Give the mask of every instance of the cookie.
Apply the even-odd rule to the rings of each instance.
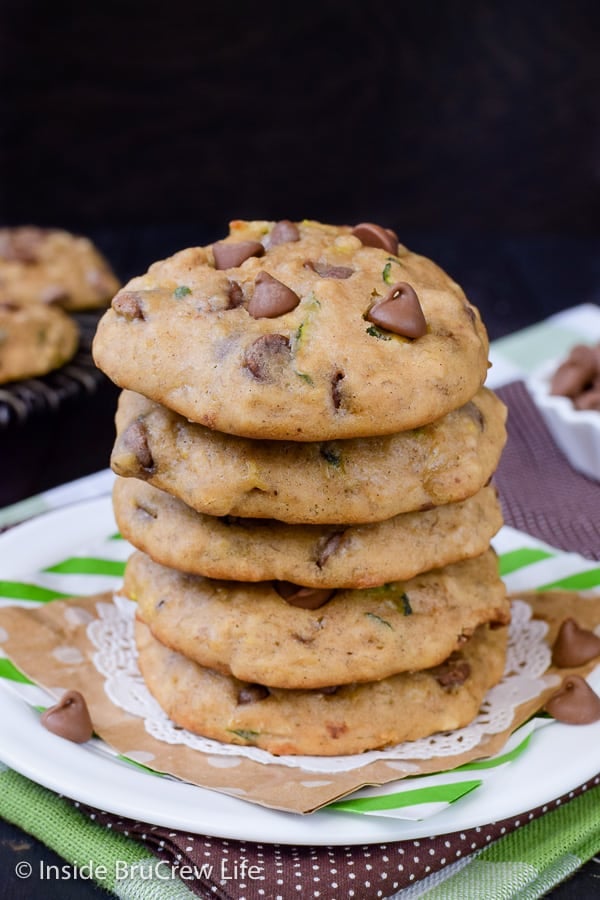
[[[284,688],[316,688],[353,682],[378,680],[403,671],[417,670],[441,664],[482,623],[508,623],[510,606],[497,570],[497,558],[491,549],[480,556],[399,582],[360,591],[291,591],[288,584],[263,582],[258,584],[217,581],[182,573],[161,566],[139,551],[133,554],[126,565],[124,593],[138,603],[137,613],[162,643],[203,665],[248,681]]]
[[[65,364],[75,355],[79,342],[79,331],[76,322],[60,309],[44,306],[40,304],[21,304],[0,299],[0,384],[18,380],[40,376]]]
[[[0,228],[0,289],[17,302],[55,304],[69,311],[106,307],[121,285],[106,260],[90,240],[59,229],[48,229],[31,226]]]
[[[197,513],[176,498],[137,479],[117,479],[113,493],[114,513],[122,536],[157,562],[174,569],[211,578],[239,581],[285,581],[316,588],[365,588],[410,578],[417,574],[483,553],[502,524],[502,515],[495,488],[489,485],[468,500],[423,512],[405,513],[382,522],[356,526],[288,525],[277,521],[208,516]]]
[[[504,670],[508,628],[480,627],[463,646],[438,667],[394,676],[374,683],[335,686],[330,690],[281,690],[239,680],[199,665],[159,643],[146,626],[138,622],[135,627],[139,666],[149,690],[176,724],[193,732],[227,743],[257,746],[274,754],[329,755],[355,754],[429,736],[434,733],[460,728],[470,723],[479,711],[487,691],[501,679]]]
[[[432,422],[472,399],[488,373],[488,339],[477,310],[468,303],[460,287],[432,262],[398,245],[396,238],[377,226],[337,227],[306,221],[299,224],[256,222],[232,222],[230,237],[205,248],[190,248],[151,266],[147,274],[133,279],[115,298],[99,324],[93,350],[96,363],[117,385],[140,393],[210,429],[252,438],[303,441],[330,440],[396,433]]]
[[[218,516],[230,515],[258,518],[273,518],[291,523],[362,523],[378,521],[403,513],[462,500],[476,493],[493,476],[506,440],[506,406],[490,391],[483,388],[465,405],[432,424],[394,435],[323,443],[259,441],[223,434],[193,423],[134,392],[122,391],[116,418],[117,434],[110,465],[118,475],[140,478],[176,496],[200,512]]]

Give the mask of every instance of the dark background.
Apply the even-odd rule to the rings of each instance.
[[[96,237],[124,279],[146,268],[151,261],[186,244],[206,242],[224,235],[229,218],[312,218],[341,223],[372,220],[397,229],[403,242],[433,255],[474,291],[491,324],[492,337],[513,329],[493,261],[506,237],[521,240],[536,262],[553,267],[551,283],[559,276],[554,238],[567,238],[561,250],[570,281],[560,278],[547,302],[548,311],[594,296],[599,279],[577,255],[597,246],[600,217],[600,5],[594,0],[479,2],[455,0],[392,3],[327,0],[300,7],[279,3],[125,2],[94,4],[6,0],[0,6],[0,222],[64,226]],[[505,250],[514,267],[519,268],[520,247]]]
[[[311,218],[338,223],[374,221],[397,230],[401,241],[445,267],[480,309],[493,340],[568,306],[600,300],[600,5],[594,0],[505,0],[426,0],[421,3],[330,0],[296,6],[279,2],[118,2],[88,3],[0,0],[0,225],[32,224],[61,227],[90,236],[103,250],[124,282],[183,246],[210,242],[225,235],[230,218]],[[7,503],[107,465],[114,434],[112,421],[117,392],[105,380],[97,393],[61,404],[61,422],[53,410],[0,441],[0,503]]]

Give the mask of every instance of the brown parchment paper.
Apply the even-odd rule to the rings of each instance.
[[[76,610],[85,610],[92,618],[98,618],[97,603],[112,603],[112,594],[106,594],[55,601],[34,609],[14,606],[0,609],[0,625],[8,633],[2,647],[15,665],[31,679],[58,699],[65,690],[78,689],[86,698],[96,734],[119,753],[134,759],[140,751],[153,756],[144,765],[158,772],[167,773],[199,786],[226,793],[263,806],[299,813],[309,813],[364,786],[385,784],[410,775],[429,774],[455,768],[467,762],[498,753],[513,730],[542,708],[557,686],[546,689],[537,697],[517,708],[511,725],[504,732],[484,737],[476,747],[460,755],[426,760],[376,761],[348,772],[329,774],[310,772],[275,764],[265,765],[239,756],[234,767],[219,767],[219,759],[182,745],[174,746],[151,737],[145,730],[143,720],[127,713],[110,701],[104,690],[104,679],[91,661],[97,650],[87,638],[88,616],[77,616]],[[546,641],[551,645],[563,620],[571,615],[581,627],[593,629],[600,623],[600,597],[561,591],[519,593],[532,609],[534,618],[543,618],[550,625]],[[576,669],[548,669],[562,678],[574,672],[585,675],[595,667],[596,661]],[[66,617],[68,608],[75,614]]]

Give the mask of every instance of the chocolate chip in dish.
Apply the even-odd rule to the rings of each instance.
[[[550,382],[550,395],[569,397],[575,409],[600,411],[600,344],[593,346],[581,344],[572,348],[566,360],[561,363],[553,375]]]
[[[596,481],[600,481],[600,345],[577,344],[562,358],[548,362],[527,379],[526,385],[554,441],[570,463],[578,472]]]

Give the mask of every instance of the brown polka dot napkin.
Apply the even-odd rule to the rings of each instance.
[[[220,839],[178,831],[121,818],[76,804],[83,813],[92,816],[95,821],[140,841],[170,867],[191,866],[210,868],[211,873],[191,880],[186,877],[185,884],[196,896],[221,900],[332,900],[377,900],[391,897],[398,891],[489,845],[496,840],[572,799],[600,782],[598,776],[574,791],[517,817],[451,834],[385,844],[319,847],[272,845]]]
[[[509,411],[507,423],[508,439],[494,480],[498,488],[506,523],[563,550],[577,552],[590,559],[600,559],[600,483],[591,480],[573,469],[555,443],[523,382],[515,382],[496,390],[497,395],[506,403]]]

